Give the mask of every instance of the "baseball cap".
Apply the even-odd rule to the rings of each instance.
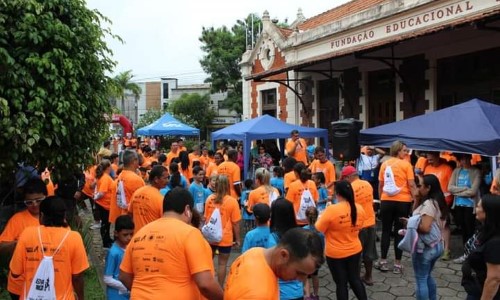
[[[352,166],[347,166],[343,168],[341,174],[341,178],[343,178],[357,173],[357,170]]]
[[[270,216],[270,206],[264,203],[257,203],[253,208],[253,213],[256,219],[257,219],[261,222],[266,222],[269,220]]]

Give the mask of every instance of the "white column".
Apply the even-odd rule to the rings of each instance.
[[[437,104],[437,62],[435,58],[431,57],[425,57],[428,61],[429,68],[425,72],[425,78],[429,83],[429,88],[425,92],[425,99],[429,101],[429,109],[424,112],[426,113],[431,112],[436,110]]]

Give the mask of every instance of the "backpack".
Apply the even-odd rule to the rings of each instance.
[[[43,258],[40,263],[33,278],[29,291],[25,299],[30,300],[56,300],[55,286],[54,282],[55,278],[53,258],[59,251],[64,242],[70,233],[69,229],[54,252],[52,256],[45,256],[44,249],[41,237],[41,231],[39,226],[38,229],[38,233],[41,251],[43,256]]]
[[[202,227],[202,233],[206,240],[210,243],[219,243],[222,239],[223,235],[222,220],[220,212],[220,210],[217,206],[210,216],[210,220]]]
[[[124,188],[124,184],[123,180],[118,180],[116,196],[117,206],[122,209],[127,209],[128,207],[126,196]]]
[[[396,184],[394,174],[390,165],[387,165],[384,171],[384,181],[383,192],[390,196],[394,196],[400,193],[401,189]]]
[[[296,215],[297,220],[306,220],[306,210],[310,207],[315,207],[315,203],[313,199],[312,195],[309,189],[305,188],[307,189],[304,189],[302,194],[301,197],[299,208]]]
[[[279,194],[278,194],[274,191],[270,193],[269,196],[269,207],[271,207],[273,203],[279,196]]]

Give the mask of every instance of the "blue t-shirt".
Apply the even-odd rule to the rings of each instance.
[[[125,250],[116,244],[118,243],[113,243],[112,247],[109,250],[106,258],[104,272],[104,276],[111,276],[118,281],[118,277],[120,270],[119,268],[123,258]],[[130,298],[130,294],[119,294],[118,290],[114,288],[107,286],[106,289],[107,300],[126,300]]]
[[[252,213],[252,215],[248,214],[244,206],[245,201],[247,201],[249,196],[250,190],[245,190],[241,195],[240,202],[242,209],[242,219],[245,220],[255,220],[255,218]]]
[[[304,289],[303,282],[299,280],[284,281],[280,279],[279,280],[280,296],[280,300],[296,299],[304,296]],[[278,243],[278,238],[276,234],[271,233],[268,239],[266,248],[270,248],[276,246]]]
[[[461,169],[459,172],[457,180],[457,186],[460,187],[464,187],[471,188],[471,184],[469,171],[466,169]],[[455,196],[455,204],[456,206],[469,207],[474,207],[474,198],[462,197],[457,196],[456,198]]]
[[[270,185],[274,187],[279,191],[281,196],[284,196],[284,178],[282,177],[274,177],[270,179]]]
[[[204,188],[202,184],[199,184],[193,181],[189,188],[189,191],[193,197],[194,201],[194,205],[196,209],[200,214],[204,214],[204,210],[205,202],[209,194],[208,195],[207,189]]]
[[[328,190],[323,186],[322,186],[318,188],[318,192],[319,196],[317,208],[319,212],[325,210],[328,199]]]
[[[163,196],[167,195],[165,194],[172,189],[167,185],[166,187],[159,190],[161,195]]]
[[[268,238],[270,234],[270,230],[268,226],[264,225],[265,226],[259,226],[252,230],[246,233],[241,252],[242,250],[242,254],[251,248],[256,247],[266,247]]]
[[[180,177],[180,185],[181,187],[186,189],[188,185],[186,178],[181,174]],[[170,181],[169,181],[168,186],[171,190],[173,188]],[[171,174],[170,179],[171,181],[172,176]]]

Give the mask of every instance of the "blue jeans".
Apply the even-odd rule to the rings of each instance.
[[[422,253],[412,253],[412,262],[416,280],[416,300],[435,300],[437,297],[437,293],[436,284],[434,278],[430,275],[436,262],[442,254],[444,247],[442,242],[441,242],[431,248],[427,246]]]

